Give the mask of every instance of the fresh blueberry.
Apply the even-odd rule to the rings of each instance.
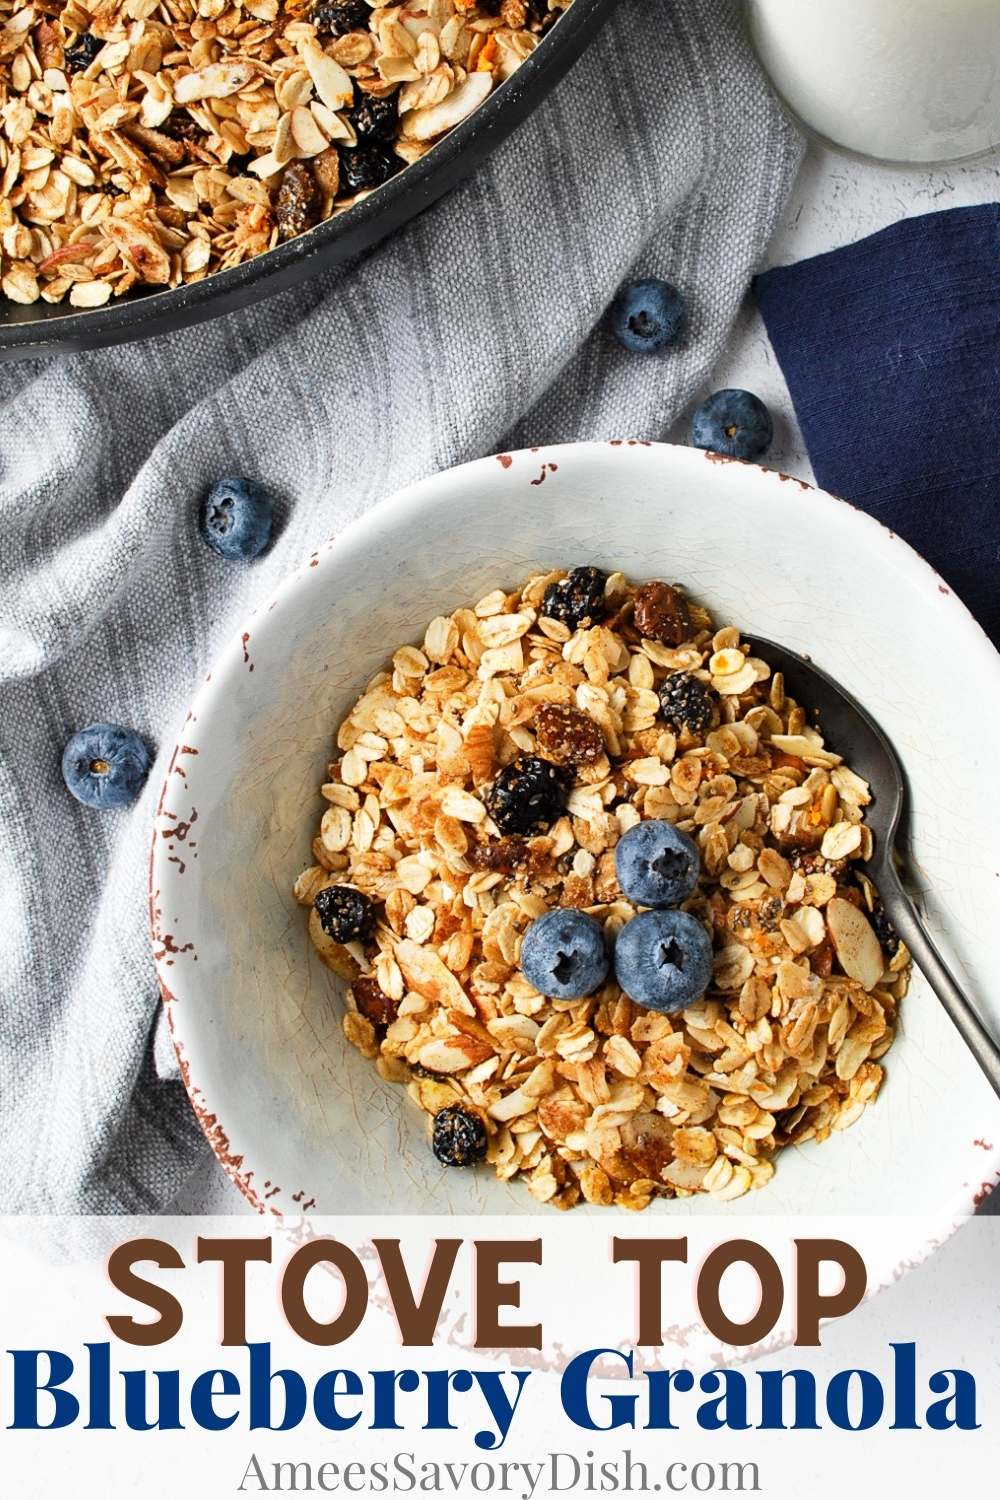
[[[66,785],[74,797],[86,806],[101,809],[126,807],[135,800],[146,781],[151,763],[148,751],[141,738],[132,730],[111,724],[93,724],[75,733],[66,746],[62,758],[62,772]]]
[[[743,460],[754,460],[763,455],[771,445],[774,427],[768,409],[756,395],[742,389],[723,389],[711,395],[695,412],[692,427],[692,443],[696,447]]]
[[[205,498],[201,512],[201,533],[207,544],[223,559],[248,561],[258,556],[268,544],[271,535],[273,516],[273,499],[262,486],[247,478],[227,477],[214,484]]]
[[[640,353],[655,353],[674,343],[679,336],[686,318],[685,302],[677,288],[665,281],[653,278],[628,283],[619,292],[612,309],[612,324],[615,335],[626,349]]]
[[[609,957],[602,926],[583,912],[569,908],[551,910],[532,924],[524,935],[521,952],[521,968],[526,978],[541,994],[558,999],[577,999],[591,994],[603,984],[609,969]]]
[[[617,844],[615,852],[615,867],[619,885],[629,901],[645,907],[665,907],[678,905],[690,895],[697,883],[700,867],[699,848],[688,835],[668,822],[653,818],[644,820],[627,831]]]
[[[696,1001],[707,989],[711,977],[713,960],[711,939],[703,926],[690,914],[677,910],[645,911],[626,924],[619,932],[615,948],[615,971],[618,984],[635,1001],[652,1009],[667,1013],[679,1011]]]

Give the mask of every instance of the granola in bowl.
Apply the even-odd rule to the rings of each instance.
[[[721,628],[679,587],[580,568],[537,575],[429,623],[422,646],[404,645],[358,699],[337,732],[311,864],[295,884],[320,958],[349,984],[344,1033],[388,1082],[403,1084],[428,1117],[435,1153],[450,1166],[486,1158],[500,1179],[523,1178],[534,1198],[566,1209],[580,1201],[642,1210],[657,1196],[733,1199],[770,1181],[779,1149],[848,1128],[877,1096],[911,966],[861,865],[871,855],[867,785],[842,761],[732,625]],[[700,857],[699,883],[682,905],[713,942],[712,979],[701,998],[670,1015],[635,1003],[612,976],[584,999],[552,999],[533,987],[520,967],[521,944],[530,925],[559,907],[583,912],[601,924],[609,945],[639,911],[620,889],[614,849],[630,830],[647,819],[664,820],[695,839]]]
[[[345,210],[424,154],[516,71],[571,0],[417,0],[405,6],[366,0],[196,0],[0,0],[0,294],[18,304],[67,301],[76,308],[94,308],[139,286],[170,288],[239,264]]]

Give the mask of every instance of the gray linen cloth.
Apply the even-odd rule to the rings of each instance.
[[[164,766],[159,759],[142,799],[129,811],[98,814],[75,803],[60,780],[60,750],[75,728],[100,719],[134,726],[162,751],[171,745],[193,688],[240,619],[320,542],[396,487],[448,465],[506,447],[605,436],[660,437],[709,377],[799,165],[800,142],[771,99],[743,38],[738,6],[728,0],[621,0],[602,36],[551,98],[462,188],[365,259],[247,311],[149,343],[0,370],[0,1209],[36,1213],[145,1213],[166,1204],[207,1150],[157,1029],[158,1003],[146,932],[145,887],[151,817]],[[280,526],[268,554],[250,566],[223,563],[202,544],[194,524],[198,499],[217,476],[254,475],[280,496]],[[605,311],[618,285],[631,273],[663,274],[685,290],[692,320],[683,348],[660,360],[626,354],[607,333]]]

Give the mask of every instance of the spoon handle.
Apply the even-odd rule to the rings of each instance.
[[[890,918],[916,964],[935,993],[996,1093],[1000,1097],[1000,1045],[990,1033],[951,973],[932,942],[912,901],[906,891],[894,866],[887,862],[879,872],[877,884]]]

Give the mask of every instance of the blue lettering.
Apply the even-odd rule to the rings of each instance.
[[[285,1369],[271,1371],[270,1346],[267,1342],[247,1345],[250,1356],[250,1429],[263,1428],[278,1431],[284,1431],[299,1426],[305,1414],[307,1401],[305,1382],[296,1371]],[[279,1424],[272,1421],[272,1385],[273,1381],[281,1381],[284,1393],[284,1408]]]
[[[71,1393],[61,1388],[73,1373],[74,1363],[68,1356],[58,1350],[11,1350],[13,1365],[13,1420],[9,1427],[13,1430],[46,1430],[62,1428],[71,1425],[79,1416],[79,1402]],[[52,1396],[53,1412],[52,1421],[44,1422],[39,1419],[38,1398],[44,1392]],[[39,1361],[44,1356],[48,1362],[48,1377],[43,1383],[39,1369]]]
[[[203,1371],[193,1382],[190,1402],[192,1418],[199,1427],[211,1431],[222,1431],[232,1426],[238,1420],[238,1412],[223,1417],[215,1410],[215,1397],[240,1395],[240,1381],[233,1371],[225,1369]],[[216,1389],[216,1377],[221,1378],[221,1389]]]
[[[327,1429],[333,1431],[347,1431],[354,1427],[360,1419],[360,1411],[350,1415],[341,1414],[337,1407],[337,1396],[357,1397],[363,1394],[363,1385],[355,1371],[343,1369],[326,1372],[316,1383],[313,1398],[313,1408],[318,1421]]]
[[[610,1420],[603,1425],[595,1421],[591,1413],[588,1398],[588,1382],[593,1364],[603,1356],[613,1357],[624,1362],[630,1377],[633,1372],[633,1354],[613,1349],[594,1349],[582,1353],[569,1362],[561,1378],[560,1391],[561,1402],[566,1415],[579,1427],[593,1431],[606,1431],[625,1426],[634,1426],[638,1396],[619,1394],[601,1396],[607,1403]]]

